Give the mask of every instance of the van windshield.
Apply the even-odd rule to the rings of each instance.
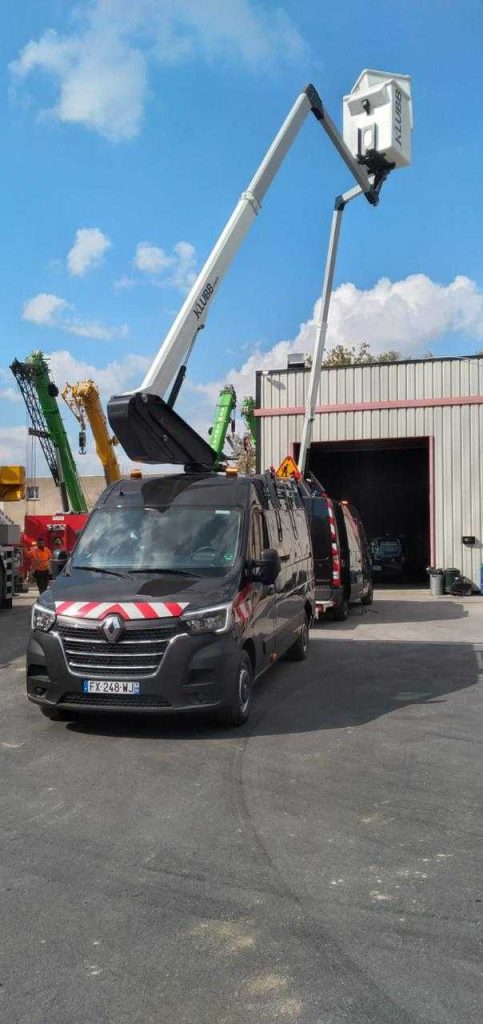
[[[72,563],[73,568],[109,569],[120,568],[130,571],[183,570],[197,573],[222,574],[233,566],[239,556],[242,513],[237,509],[215,508],[173,505],[165,508],[99,509],[92,514],[75,548]]]

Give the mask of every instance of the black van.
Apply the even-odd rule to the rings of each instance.
[[[306,658],[310,626],[315,610],[312,549],[304,506],[294,481],[280,482],[269,474],[253,477],[214,474],[186,474],[173,476],[121,480],[110,486],[100,498],[62,572],[32,608],[32,629],[27,652],[27,695],[49,719],[61,720],[76,712],[118,710],[161,712],[214,708],[224,725],[241,725],[249,716],[253,683],[273,662],[286,654],[297,661]]]
[[[349,605],[353,603],[371,604],[373,599],[372,564],[371,554],[362,522],[356,508],[348,502],[331,499],[316,480],[312,479],[303,498],[310,524],[314,557],[314,570],[316,589],[316,607],[318,617],[327,611],[335,621],[343,621],[347,618]]]

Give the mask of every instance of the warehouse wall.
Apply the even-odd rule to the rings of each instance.
[[[435,562],[439,565],[455,565],[479,584],[483,534],[483,357],[475,356],[458,359],[442,359],[324,369],[321,375],[313,434],[313,442],[415,437],[430,437],[434,534],[433,542]],[[309,370],[298,369],[257,374],[257,411],[259,427],[259,455],[261,468],[277,464],[301,437],[305,396],[308,388]],[[460,543],[463,534],[474,534],[478,540],[473,550]]]
[[[51,514],[62,511],[62,507],[59,490],[55,485],[51,476],[36,478],[35,482],[27,479],[27,486],[34,485],[38,487],[38,499],[27,501],[12,502],[4,503],[4,509],[15,523],[23,528],[25,514],[38,515]],[[93,505],[106,486],[105,479],[103,475],[80,478],[89,507]]]

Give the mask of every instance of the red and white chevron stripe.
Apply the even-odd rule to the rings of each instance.
[[[235,617],[238,622],[243,624],[251,618],[253,613],[252,600],[252,587],[248,583],[238,594],[233,603],[233,609]]]
[[[103,619],[110,614],[117,614],[125,620],[157,619],[169,617],[179,617],[187,606],[187,603],[170,602],[119,602],[113,603],[107,602],[55,601],[56,613],[60,616],[99,620]]]
[[[341,572],[340,553],[337,534],[334,507],[331,499],[327,498],[328,516],[332,555],[332,579],[335,586],[341,586]]]

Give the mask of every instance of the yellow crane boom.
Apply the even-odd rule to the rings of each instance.
[[[93,380],[85,380],[74,384],[66,384],[62,393],[62,397],[71,410],[78,421],[81,429],[80,445],[82,450],[85,444],[85,416],[88,421],[95,441],[96,451],[103,468],[106,481],[109,484],[121,478],[121,471],[114,447],[118,442],[116,438],[110,435],[106,418],[101,403],[98,388]]]
[[[0,466],[0,500],[9,502],[23,500],[25,499],[25,467],[17,465],[9,465],[5,466]]]

